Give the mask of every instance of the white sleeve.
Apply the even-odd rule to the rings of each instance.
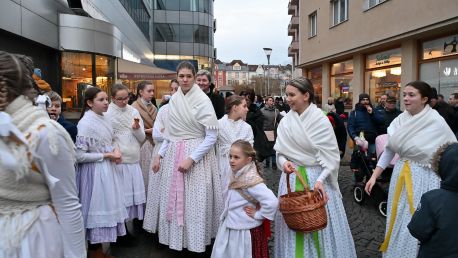
[[[75,169],[74,164],[74,159],[71,148],[74,147],[68,145],[63,136],[59,134],[53,135],[48,135],[49,131],[43,129],[40,133],[41,140],[38,146],[36,153],[45,165],[49,173],[52,176],[60,180],[50,189],[50,192],[53,205],[57,213],[59,222],[63,232],[64,257],[86,257],[85,234],[81,207],[77,193]],[[57,140],[58,148],[58,155],[53,155],[50,150],[48,137],[53,137],[53,142]]]
[[[154,140],[158,142],[162,142],[164,140],[163,133],[161,130],[163,129],[162,118],[164,111],[163,109],[160,109],[157,115],[153,125],[152,136]]]
[[[286,161],[288,161],[284,155],[279,153],[280,152],[275,153],[277,154],[277,165],[283,172],[283,168]]]
[[[163,159],[167,151],[170,141],[166,138],[164,138],[164,140],[158,153],[158,155],[160,155]]]
[[[204,140],[199,145],[192,153],[190,156],[194,161],[195,162],[197,162],[201,160],[215,144],[217,139],[218,133],[217,129],[206,129],[205,132],[206,134]]]
[[[394,152],[390,149],[386,147],[382,154],[381,155],[379,161],[377,162],[377,166],[382,168],[383,169],[384,169],[389,165],[391,161],[394,157],[395,156],[395,152]]]
[[[88,152],[90,143],[92,140],[85,137],[77,136],[75,146],[76,144],[76,159],[78,163],[98,162],[102,162],[104,159],[104,154],[102,153],[92,153]]]
[[[274,194],[263,182],[252,187],[247,188],[248,193],[255,199],[260,203],[260,209],[255,213],[254,218],[258,220],[268,219],[273,220],[276,212],[278,208],[279,203],[278,199]]]

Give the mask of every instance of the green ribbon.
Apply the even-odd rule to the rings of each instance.
[[[304,258],[304,233],[300,232],[296,232],[296,243],[295,258]],[[317,250],[318,258],[321,258],[320,242],[319,239],[318,232],[315,232],[311,233],[312,240],[313,239],[316,250]],[[310,184],[308,178],[305,167],[299,165],[298,170],[299,174],[302,176],[305,182],[310,189]],[[296,179],[295,184],[295,191],[303,191],[304,187],[301,183],[299,179]]]

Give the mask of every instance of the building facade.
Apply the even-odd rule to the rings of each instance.
[[[158,66],[168,69],[175,69],[178,60],[196,60],[199,69],[212,69],[216,51],[214,48],[214,33],[216,30],[216,21],[213,15],[213,4],[214,0],[153,0],[153,14],[154,18],[153,33],[153,46],[155,62]]]
[[[450,93],[458,92],[458,54],[457,50],[458,26],[458,6],[455,0],[446,0],[438,2],[433,0],[416,1],[412,0],[397,1],[391,0],[338,0],[326,1],[312,0],[308,1],[300,0],[296,1],[292,0],[288,9],[298,10],[298,18],[300,31],[298,35],[299,50],[293,59],[302,70],[303,75],[311,79],[321,92],[323,102],[329,97],[344,97],[347,110],[351,109],[358,100],[358,95],[363,92],[369,93],[373,102],[377,102],[382,94],[391,94],[400,100],[403,86],[411,81],[418,80],[426,81],[440,93],[447,97]]]

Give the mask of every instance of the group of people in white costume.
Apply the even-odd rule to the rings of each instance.
[[[282,170],[277,197],[286,194],[286,174],[290,174],[290,184],[296,192],[304,189],[293,172],[297,170],[305,180],[309,188],[320,192],[326,200],[327,228],[307,234],[289,229],[278,209],[278,199],[266,185],[256,160],[256,152],[253,147],[254,132],[245,121],[248,109],[245,97],[233,96],[226,99],[226,115],[218,121],[210,99],[195,83],[196,71],[190,62],[181,62],[177,69],[177,80],[171,83],[171,99],[158,110],[151,104],[154,88],[150,83],[139,83],[137,101],[131,106],[127,104],[129,95],[126,86],[116,84],[112,87],[110,104],[107,94],[99,88],[91,87],[86,90],[84,104],[75,145],[65,130],[47,116],[46,112],[33,105],[31,73],[18,55],[0,52],[0,222],[0,257],[86,257],[86,241],[88,241],[89,255],[102,254],[101,243],[113,242],[127,233],[125,222],[134,219],[143,220],[143,228],[158,235],[159,242],[173,249],[202,253],[214,241],[211,257],[269,257],[267,221],[275,220],[274,257],[357,257],[337,180],[340,158],[336,139],[330,122],[314,102],[314,90],[311,81],[303,77],[291,80],[286,87],[286,97],[291,110],[283,118],[278,126],[276,143],[277,163]],[[381,249],[385,257],[416,257],[419,243],[408,232],[407,225],[423,193],[439,187],[439,178],[431,171],[431,156],[441,144],[457,140],[441,117],[427,105],[431,95],[431,87],[423,82],[413,82],[406,85],[403,92],[406,109],[388,128],[388,145],[365,189],[369,195],[377,178],[396,152],[400,157],[394,170],[389,193],[386,234]]]

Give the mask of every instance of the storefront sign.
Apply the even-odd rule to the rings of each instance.
[[[176,78],[176,74],[161,74],[141,73],[119,73],[118,71],[118,77],[119,79],[132,80],[169,80],[174,79]]]
[[[377,55],[376,56],[376,60],[375,65],[379,66],[381,65],[385,65],[390,63],[390,59],[391,55],[389,54],[379,54]]]
[[[453,67],[455,68],[449,67],[445,67],[443,71],[443,74],[448,77],[449,76],[458,76],[458,67]]]

